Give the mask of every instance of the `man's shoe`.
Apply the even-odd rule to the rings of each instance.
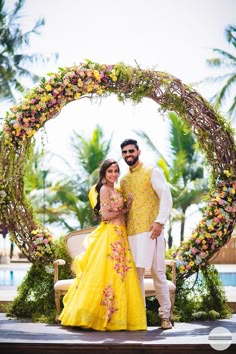
[[[170,329],[172,328],[172,324],[170,320],[168,319],[162,319],[161,322],[161,328],[165,330],[166,329]]]

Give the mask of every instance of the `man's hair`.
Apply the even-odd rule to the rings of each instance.
[[[138,151],[139,149],[139,147],[137,141],[133,139],[125,139],[121,144],[120,146],[122,150],[125,146],[130,145],[134,145]]]

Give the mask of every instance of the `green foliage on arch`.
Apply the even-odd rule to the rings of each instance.
[[[59,68],[58,72],[49,74],[47,79],[43,78],[38,86],[29,91],[18,105],[12,107],[7,114],[0,139],[0,188],[1,222],[7,225],[16,244],[31,262],[47,264],[53,261],[55,252],[53,237],[36,219],[31,206],[24,196],[24,186],[23,179],[27,162],[32,146],[32,140],[37,131],[49,120],[56,117],[65,105],[84,96],[107,96],[115,93],[120,101],[129,100],[139,104],[144,98],[153,99],[162,109],[174,111],[185,121],[189,123],[211,167],[211,183],[212,187],[209,196],[209,201],[202,219],[198,226],[193,231],[191,237],[180,245],[174,255],[177,261],[178,278],[187,277],[206,265],[207,261],[230,239],[236,220],[236,149],[232,127],[219,113],[215,112],[208,102],[192,88],[184,84],[178,79],[166,73],[130,67],[123,64],[110,65],[94,63],[88,60],[82,64],[64,68]]]

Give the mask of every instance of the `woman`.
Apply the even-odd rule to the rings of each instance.
[[[101,224],[86,238],[86,251],[75,258],[74,262],[76,274],[76,279],[69,289],[63,300],[64,308],[59,318],[62,325],[75,326],[103,331],[108,330],[146,330],[146,316],[143,298],[137,275],[136,270],[128,244],[125,223],[125,215],[129,209],[132,202],[132,197],[128,198],[126,206],[121,195],[115,188],[115,184],[119,177],[120,172],[119,167],[116,161],[110,159],[104,161],[100,168],[99,175],[99,179],[95,187],[96,193],[96,204],[94,207],[94,213],[102,219]]]

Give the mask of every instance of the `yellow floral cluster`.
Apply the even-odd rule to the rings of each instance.
[[[13,106],[7,115],[4,127],[6,138],[5,140],[7,144],[17,147],[32,137],[44,125],[46,121],[57,115],[66,104],[87,94],[94,94],[101,95],[118,80],[115,67],[107,65],[100,65],[87,61],[80,65],[64,69],[60,69],[58,73],[48,74],[49,78],[46,82],[44,78],[39,86],[29,91],[25,96],[23,102],[19,105]]]
[[[218,249],[225,244],[227,238],[233,224],[234,224],[236,217],[236,180],[230,180],[231,172],[224,169],[222,178],[218,180],[216,187],[211,195],[211,199],[207,207],[203,218],[188,240],[184,241],[174,254],[177,262],[178,271],[184,275],[195,271],[205,265],[207,260],[211,258]]]

